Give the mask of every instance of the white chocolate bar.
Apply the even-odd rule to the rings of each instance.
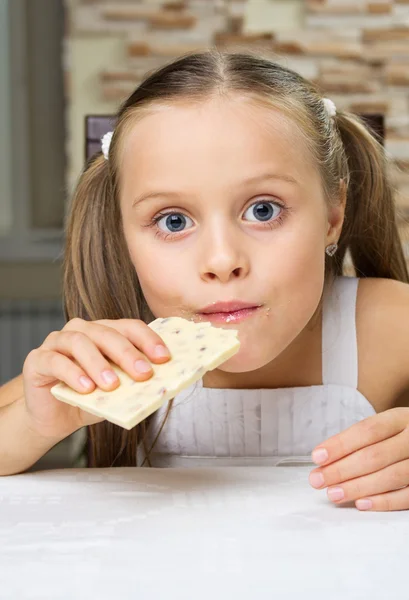
[[[173,398],[181,391],[201,378],[205,372],[216,368],[238,352],[240,345],[237,336],[237,331],[213,327],[209,322],[195,323],[179,317],[158,318],[148,325],[159,334],[169,349],[172,358],[168,362],[161,364],[152,364],[154,375],[146,381],[137,382],[115,365],[110,365],[119,377],[120,385],[114,391],[106,391],[97,387],[92,393],[80,394],[62,382],[52,387],[50,392],[59,400],[101,417],[128,430],[132,428],[158,409],[167,401]]]

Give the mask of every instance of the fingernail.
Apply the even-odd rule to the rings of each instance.
[[[326,449],[322,448],[320,449],[314,450],[312,454],[312,459],[316,464],[320,464],[324,462],[328,459],[328,453]]]
[[[89,388],[93,387],[93,381],[89,378],[86,376],[80,376],[79,380],[83,388],[84,387],[86,389],[91,389]]]
[[[360,499],[356,501],[356,507],[360,510],[366,510],[371,509],[373,504],[371,500],[369,499]]]
[[[310,484],[315,488],[317,488],[321,487],[324,483],[324,478],[322,474],[323,473],[316,472],[310,474],[309,479]]]
[[[152,368],[150,364],[143,360],[139,360],[137,361],[136,361],[134,366],[136,371],[137,371],[144,374],[150,372],[151,372]]]
[[[161,345],[157,345],[154,350],[154,354],[156,358],[166,358],[170,357],[170,354],[168,350],[165,346]]]
[[[113,371],[109,370],[104,370],[102,373],[102,377],[105,383],[109,385],[118,381],[118,379],[116,375]]]
[[[343,489],[339,487],[335,487],[335,488],[328,489],[327,493],[330,500],[334,501],[338,501],[343,499],[344,497],[344,493]]]

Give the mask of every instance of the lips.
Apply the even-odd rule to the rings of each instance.
[[[218,302],[206,307],[199,312],[199,315],[214,323],[238,323],[248,318],[253,315],[259,310],[260,306],[252,303],[247,303],[236,301],[231,302]]]
[[[216,302],[198,311],[201,314],[227,313],[231,313],[242,310],[247,309],[258,308],[260,305],[253,303],[247,303],[239,301],[233,301],[231,302]]]

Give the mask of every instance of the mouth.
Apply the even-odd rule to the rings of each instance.
[[[236,301],[237,302],[217,302],[200,310],[197,314],[204,319],[214,323],[238,323],[254,315],[261,307],[261,305],[240,302]]]

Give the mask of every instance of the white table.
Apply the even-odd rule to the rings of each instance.
[[[123,468],[94,470],[80,469],[37,472],[0,479],[0,599],[5,600],[47,599],[58,600],[97,599],[174,600],[262,600],[336,600],[409,598],[409,512],[381,513],[360,512],[352,507],[336,507],[327,501],[325,491],[314,491],[306,481],[311,467],[268,467],[175,469]]]

